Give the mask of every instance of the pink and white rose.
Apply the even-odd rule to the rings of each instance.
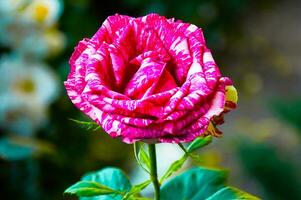
[[[222,76],[206,45],[202,30],[195,25],[153,14],[137,18],[117,14],[107,18],[100,28],[92,38],[80,41],[70,59],[71,69],[65,84],[70,99],[79,109],[95,121],[112,137],[121,137],[124,142],[129,143],[141,140],[155,142],[189,142],[203,134],[217,124],[221,123],[221,116],[228,111],[236,106],[236,101],[231,102],[231,98],[226,97],[226,88],[230,88],[233,96],[232,80]]]

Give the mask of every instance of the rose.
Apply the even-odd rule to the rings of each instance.
[[[65,83],[66,90],[71,100],[77,107],[100,125],[111,137],[121,137],[125,143],[130,143],[141,140],[153,142],[188,142],[203,134],[217,134],[221,133],[214,126],[223,122],[223,113],[235,107],[237,98],[235,88],[231,86],[233,82],[228,78],[222,77],[218,68],[213,59],[210,51],[206,46],[202,30],[194,25],[152,14],[137,18],[117,14],[107,18],[95,35],[90,39],[80,41],[70,59],[71,70]],[[227,98],[226,91],[229,90],[231,95]]]

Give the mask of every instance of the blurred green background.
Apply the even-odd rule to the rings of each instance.
[[[63,83],[69,71],[68,60],[77,42],[86,37],[90,37],[95,33],[107,16],[117,13],[133,16],[139,16],[154,12],[195,24],[203,29],[208,46],[212,51],[215,59],[224,75],[232,78],[239,93],[239,104],[237,109],[226,116],[226,123],[220,128],[225,135],[200,152],[206,165],[223,167],[230,170],[230,184],[266,199],[275,200],[301,199],[301,142],[301,61],[300,57],[301,47],[301,2],[296,0],[289,1],[271,0],[229,0],[225,1],[209,0],[113,0],[109,1],[89,0],[1,0],[0,5],[0,125],[0,187],[1,199],[69,199],[62,196],[63,190],[78,180],[86,172],[95,170],[108,166],[117,166],[131,174],[132,180],[141,175],[135,165],[131,146],[124,144],[118,139],[112,139],[101,131],[86,130],[69,119],[87,120],[73,105],[69,100],[64,89]],[[176,156],[180,153],[170,149],[159,148],[159,156]],[[165,165],[162,157],[158,165]]]

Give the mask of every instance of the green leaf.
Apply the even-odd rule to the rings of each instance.
[[[205,200],[228,200],[226,199],[233,200],[258,200],[259,198],[242,191],[236,188],[228,186],[218,191],[208,198]]]
[[[67,189],[66,189],[64,193],[75,194],[80,197],[87,197],[101,195],[113,194],[117,194],[121,192],[117,191],[115,191],[112,189],[96,182],[92,181],[81,181],[71,186]]]
[[[160,181],[160,183],[163,183],[165,179],[166,180],[169,177],[174,173],[180,169],[183,165],[187,159],[188,158],[188,154],[184,154],[180,159],[173,162],[168,169],[161,178]]]
[[[114,168],[106,168],[96,172],[89,173],[83,177],[81,182],[97,183],[99,187],[99,185],[103,186],[103,191],[105,186],[107,190],[108,189],[109,189],[113,192],[97,196],[90,195],[90,197],[82,197],[79,199],[84,200],[121,200],[123,195],[129,192],[130,191],[132,186],[127,177],[120,169]],[[109,192],[109,190],[106,191]]]
[[[224,170],[198,167],[198,168],[191,169],[176,177],[171,180],[164,185],[161,189],[161,200],[167,200],[171,199],[176,200],[201,200],[199,199],[214,200],[218,199],[227,200],[235,200],[243,199],[258,200],[258,198],[249,194],[234,188],[226,186],[227,172]]]
[[[188,146],[187,151],[190,153],[207,145],[212,142],[212,136],[209,135],[205,137],[199,137],[197,138]]]
[[[100,183],[106,186],[125,194],[129,192],[131,189],[131,184],[128,178],[127,177],[120,169],[116,168],[106,168],[97,172],[86,174],[82,179],[82,180],[86,180],[93,181]],[[115,200],[120,200],[122,199],[122,195],[106,195],[104,196],[99,196],[91,198],[81,198],[81,200],[110,200],[114,199]]]
[[[141,191],[151,183],[151,180],[147,180],[147,181],[141,183],[137,185],[134,185],[131,189],[123,198],[123,200],[128,199],[132,196],[140,192]],[[132,199],[137,199],[137,198],[141,199],[141,197],[133,197],[130,199],[134,198]]]
[[[150,161],[149,155],[146,152],[144,148],[144,145],[146,144],[139,142],[135,142],[134,145],[134,151],[135,157],[139,165],[148,173],[149,173],[151,164]]]
[[[202,155],[197,154],[193,153],[190,153],[189,155],[195,163],[199,165],[203,165],[204,164],[204,160],[202,156]]]
[[[96,122],[92,121],[82,121],[74,119],[69,119],[72,121],[76,123],[82,127],[83,128],[87,130],[97,131],[97,130],[101,128]]]
[[[143,164],[148,168],[146,169],[150,169],[150,160],[149,156],[144,149],[145,148],[141,148],[138,154],[138,157]]]

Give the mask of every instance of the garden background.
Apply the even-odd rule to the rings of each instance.
[[[96,31],[107,16],[117,13],[133,16],[139,16],[154,12],[195,24],[203,29],[208,45],[223,74],[232,78],[239,93],[238,108],[226,116],[226,123],[220,129],[225,133],[222,137],[200,151],[205,166],[228,168],[230,172],[229,183],[264,199],[278,200],[283,199],[301,199],[301,146],[301,61],[300,57],[301,47],[301,2],[296,0],[287,1],[275,0],[229,0],[225,1],[185,0],[122,0],[101,1],[97,0],[38,0],[1,0],[0,5],[0,190],[2,199],[73,199],[62,195],[64,190],[79,179],[84,173],[108,166],[120,167],[130,175],[130,179],[137,183],[141,181],[146,174],[136,167],[131,145],[124,144],[118,139],[113,139],[101,131],[88,130],[69,119],[89,120],[72,105],[62,85],[69,71],[68,60],[77,42],[86,37],[91,37]],[[158,162],[160,174],[173,161],[181,156],[181,150],[175,145],[159,145]],[[150,195],[151,190],[146,189],[145,194]]]

